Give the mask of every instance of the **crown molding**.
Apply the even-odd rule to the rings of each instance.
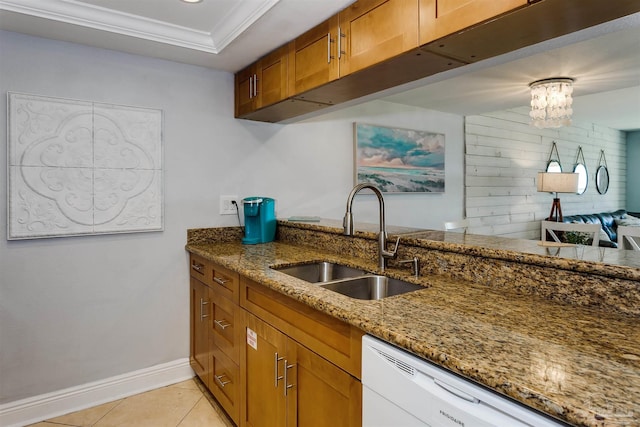
[[[216,54],[220,53],[223,49],[276,4],[280,0],[270,0],[262,2],[238,2],[220,22],[224,23],[218,28],[214,28],[211,32],[202,31],[144,17],[97,6],[73,0],[0,0],[0,10],[4,10],[60,22],[147,40],[180,47]],[[255,3],[250,5],[245,3]]]
[[[236,2],[234,6],[221,21],[221,25],[217,28],[214,28],[211,33],[211,37],[215,46],[221,51],[223,49],[280,1],[281,0],[265,0],[258,2],[249,2],[240,0]]]

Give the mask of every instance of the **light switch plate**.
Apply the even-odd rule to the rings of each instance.
[[[237,209],[238,209],[237,204],[239,200],[237,195],[220,195],[219,212],[220,215],[236,215]],[[236,206],[231,202],[236,201]]]

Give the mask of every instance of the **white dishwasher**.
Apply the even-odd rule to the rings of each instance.
[[[453,374],[433,364],[369,335],[364,335],[362,345],[363,427],[449,427],[509,427],[532,426],[548,427],[565,425]]]

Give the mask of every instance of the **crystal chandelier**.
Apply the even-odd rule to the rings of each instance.
[[[573,78],[552,78],[535,81],[530,84],[531,94],[531,109],[530,116],[532,125],[539,128],[555,128],[571,125],[572,107]]]

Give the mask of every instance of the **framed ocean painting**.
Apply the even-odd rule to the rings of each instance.
[[[422,193],[443,193],[445,188],[445,134],[424,131],[386,127],[368,124],[354,123],[355,173],[355,184],[368,182],[377,186],[382,192],[391,193],[417,192]]]

